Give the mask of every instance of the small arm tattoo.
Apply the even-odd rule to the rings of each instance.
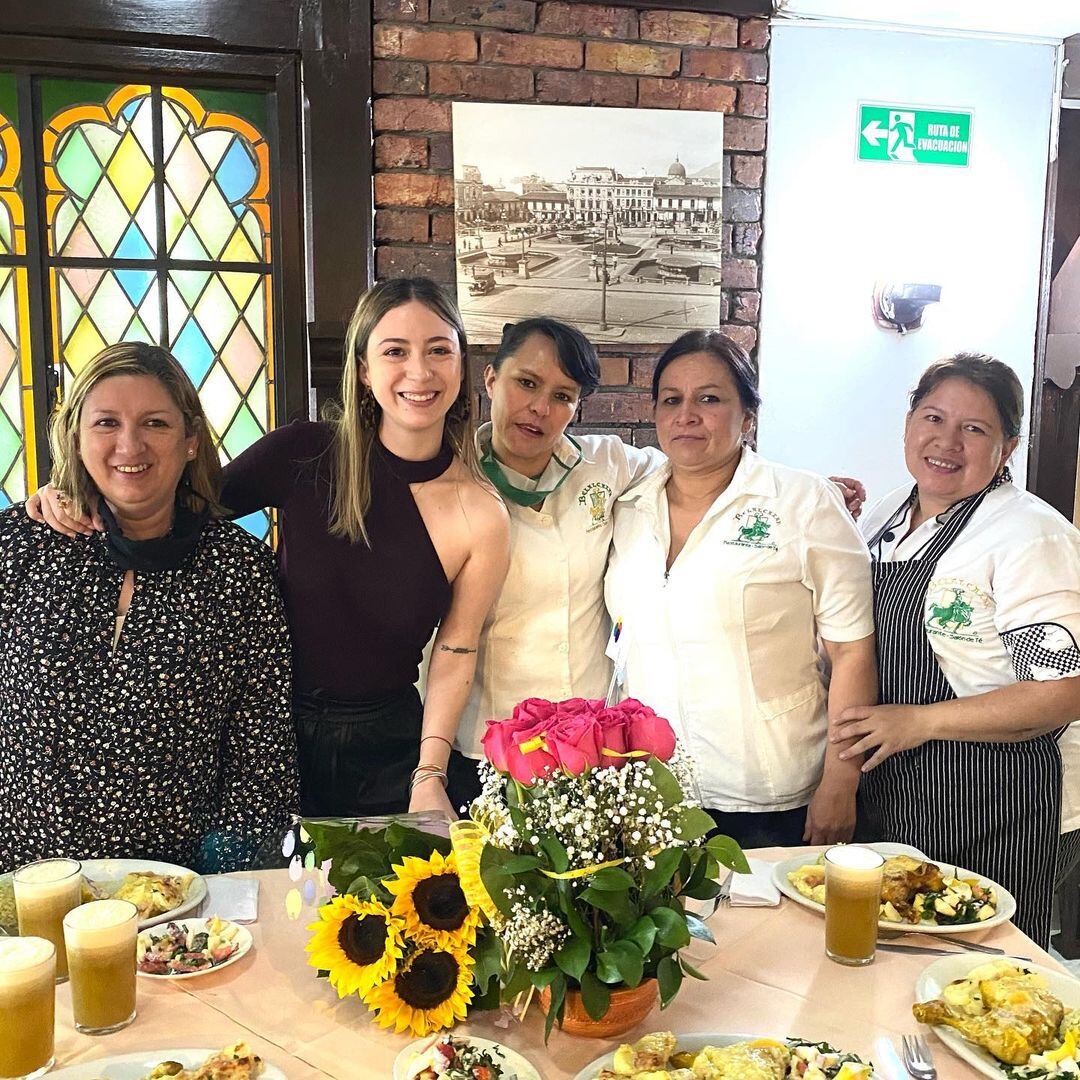
[[[453,647],[442,643],[439,647],[440,651],[443,651],[461,655],[476,653],[478,649],[463,647]]]

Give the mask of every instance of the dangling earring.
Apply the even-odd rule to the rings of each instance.
[[[370,388],[364,387],[359,400],[358,408],[359,418],[362,426],[374,430],[378,424],[379,406]]]

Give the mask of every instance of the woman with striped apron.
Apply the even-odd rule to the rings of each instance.
[[[840,756],[867,755],[860,793],[860,838],[910,844],[945,867],[960,866],[1000,883],[1017,898],[1016,925],[1044,947],[1048,942],[1061,813],[1061,758],[1054,736],[1080,712],[1080,679],[1066,677],[1080,671],[1080,543],[1073,527],[1038,499],[1014,488],[1004,463],[1015,444],[1011,429],[1022,413],[1022,390],[1006,366],[986,358],[957,358],[932,366],[914,392],[905,437],[908,467],[919,483],[905,497],[893,492],[869,514],[865,527],[871,547],[879,671],[879,707],[848,709],[832,731],[835,742],[858,737]],[[1000,446],[992,448],[995,419],[1000,424]]]

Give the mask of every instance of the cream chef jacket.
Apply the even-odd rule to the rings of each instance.
[[[941,671],[959,698],[988,692],[1021,680],[1043,680],[1080,675],[1080,532],[1050,505],[1008,482],[989,492],[967,525],[940,559],[925,598],[924,626]],[[865,513],[861,526],[864,536],[871,541],[888,522],[891,539],[874,542],[873,557],[891,560],[915,559],[947,518],[947,514],[930,518],[905,538],[910,510],[899,511],[911,492],[911,484],[896,489]],[[1064,763],[1062,831],[1080,828],[1080,725],[1072,725],[1058,741]]]
[[[487,720],[508,717],[518,702],[530,696],[558,700],[574,697],[605,697],[612,667],[604,652],[610,628],[603,598],[603,580],[611,542],[613,501],[666,460],[657,449],[631,447],[615,435],[580,435],[581,460],[539,510],[509,502],[511,558],[507,578],[481,633],[474,684],[460,722],[456,746],[467,757],[482,758],[481,741]],[[535,481],[504,467],[504,472],[514,486],[531,490],[552,488],[566,472],[554,459],[540,478]],[[565,436],[553,455],[567,465],[576,460],[579,452]],[[478,437],[482,451],[490,447],[490,424],[482,425]]]
[[[827,737],[827,693],[819,666],[817,636],[839,642],[861,639],[873,633],[869,555],[836,487],[823,477],[768,462],[745,448],[733,479],[692,532],[668,573],[665,569],[670,533],[665,485],[670,476],[670,465],[651,475],[619,501],[605,597],[612,618],[622,619],[626,662],[625,691],[668,718],[693,759],[703,806],[723,811],[787,810],[807,805],[821,778]]]

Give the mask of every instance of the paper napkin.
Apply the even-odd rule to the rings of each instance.
[[[200,914],[206,917],[214,916],[237,923],[253,923],[257,921],[258,913],[258,895],[259,883],[257,879],[215,875],[205,876],[208,893],[207,898],[200,907]]]
[[[745,907],[778,906],[781,898],[780,892],[772,882],[773,864],[757,858],[748,858],[751,874],[733,873],[730,890],[730,902],[732,907]]]

